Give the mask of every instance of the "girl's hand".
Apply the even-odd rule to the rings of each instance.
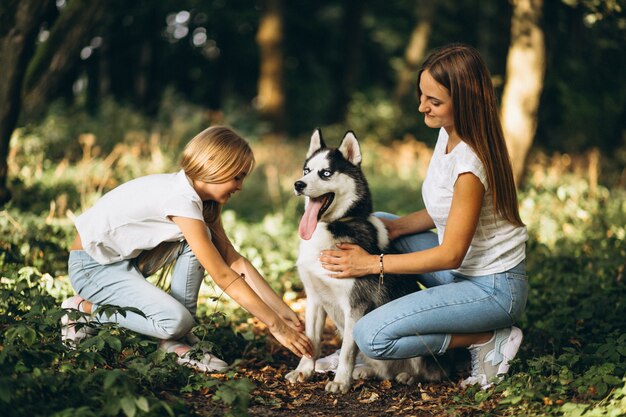
[[[303,322],[293,310],[287,306],[283,311],[279,312],[279,316],[291,327],[295,330],[299,332],[304,332],[305,326]]]
[[[311,342],[307,336],[303,332],[294,330],[289,323],[282,320],[280,320],[276,323],[268,328],[279,343],[288,349],[297,356],[300,357],[305,356],[311,358],[313,354],[313,347]]]
[[[337,245],[340,250],[323,250],[319,259],[326,270],[334,273],[328,275],[335,278],[355,278],[377,273],[379,272],[379,266],[378,255],[371,255],[356,244],[342,243]]]

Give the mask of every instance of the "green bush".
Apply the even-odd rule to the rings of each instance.
[[[3,275],[0,285],[0,402],[6,416],[115,416],[123,414],[128,417],[166,415],[172,416],[188,413],[181,394],[209,386],[214,392],[214,399],[230,407],[234,415],[245,413],[252,385],[247,381],[233,378],[234,373],[230,373],[224,381],[194,372],[175,363],[174,355],[156,349],[156,341],[108,324],[95,324],[97,334],[83,341],[74,351],[63,345],[60,338],[60,317],[67,313],[75,317],[83,313],[62,310],[59,306],[59,301],[50,295],[44,277],[34,268],[26,267]],[[213,344],[212,340],[219,340],[233,349],[241,349],[241,342],[236,342],[237,337],[230,332],[231,336],[218,335],[217,327],[212,324],[213,317],[205,317],[196,331],[206,340],[201,346],[210,348]],[[107,306],[109,313],[125,314],[124,310]],[[163,392],[169,393],[166,397],[162,397]]]

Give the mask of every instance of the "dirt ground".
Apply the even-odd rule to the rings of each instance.
[[[272,363],[258,361],[259,355],[250,354],[246,356],[237,368],[239,375],[247,378],[254,383],[255,387],[252,392],[252,398],[248,411],[251,416],[267,417],[271,416],[290,417],[322,416],[326,417],[415,416],[479,416],[487,414],[496,404],[492,401],[484,401],[479,409],[474,405],[464,404],[462,391],[458,383],[463,375],[457,375],[449,381],[433,384],[418,383],[412,386],[407,386],[387,380],[359,380],[354,382],[351,390],[345,394],[331,394],[325,392],[325,385],[335,374],[316,374],[309,382],[293,385],[284,379],[285,374],[297,366],[298,359],[279,346],[272,337],[268,337],[266,348],[271,351]],[[224,415],[226,410],[211,399],[213,393],[194,393],[187,401],[198,414],[208,416]],[[323,347],[324,354],[331,353],[339,346],[339,341],[330,328],[326,330]]]

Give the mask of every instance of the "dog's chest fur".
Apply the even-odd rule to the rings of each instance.
[[[311,239],[301,241],[297,266],[308,297],[314,297],[318,299],[339,329],[340,333],[343,333],[344,314],[348,313],[357,317],[372,309],[377,302],[369,297],[363,297],[358,294],[371,284],[373,277],[339,279],[330,277],[330,272],[322,267],[319,257],[322,250],[335,249],[338,243],[355,243],[371,253],[378,253],[387,245],[388,241],[386,229],[380,220],[373,216],[364,219],[355,219],[328,223],[320,222],[317,227]]]

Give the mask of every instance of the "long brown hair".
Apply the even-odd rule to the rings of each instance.
[[[218,184],[226,182],[243,172],[249,173],[254,168],[255,162],[254,156],[248,143],[230,128],[222,126],[212,126],[199,133],[184,147],[179,164],[189,179]],[[135,263],[144,276],[149,276],[162,269],[157,285],[165,287],[165,277],[168,273],[173,261],[175,261],[182,246],[182,242],[163,242],[151,250],[144,251],[135,259]],[[221,204],[214,201],[203,201],[203,213],[204,221],[211,230],[219,222],[222,208]],[[167,264],[167,268],[161,269]]]
[[[447,89],[451,97],[455,130],[461,139],[473,149],[484,166],[489,187],[492,193],[494,209],[506,220],[515,226],[524,226],[519,214],[516,190],[509,156],[498,113],[498,106],[489,70],[477,50],[469,46],[461,44],[451,44],[435,51],[426,60],[419,71],[417,86],[418,96],[421,96],[419,81],[423,72],[427,70],[434,80]]]

